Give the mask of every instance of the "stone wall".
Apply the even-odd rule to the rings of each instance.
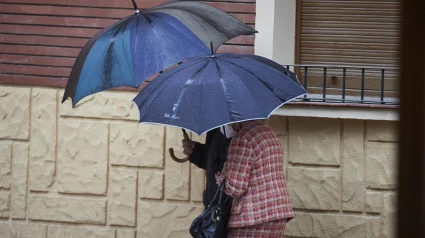
[[[0,237],[50,238],[55,237],[112,237],[116,238],[139,237],[189,237],[188,228],[192,219],[202,212],[201,194],[205,183],[204,172],[188,163],[178,164],[170,159],[166,149],[173,146],[180,157],[181,130],[175,128],[137,123],[138,113],[131,101],[135,92],[105,92],[85,99],[72,110],[70,100],[61,105],[63,90],[48,88],[0,86]],[[296,217],[287,225],[287,237],[394,237],[395,188],[396,184],[395,174],[397,141],[394,123],[384,122],[325,119],[273,117],[267,123],[274,129],[281,139],[285,154],[286,173]],[[194,136],[194,140],[203,141],[203,137]]]
[[[292,237],[345,237],[349,238],[376,237],[395,237],[394,231],[395,227],[396,177],[397,141],[396,123],[392,122],[307,118],[287,118],[287,135],[281,138],[285,141],[288,161],[287,171],[291,200],[296,211],[296,219],[290,222],[286,234]]]

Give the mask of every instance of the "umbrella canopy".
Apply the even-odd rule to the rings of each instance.
[[[190,57],[209,53],[209,42],[212,41],[216,47],[236,36],[252,34],[257,32],[230,15],[218,9],[208,5],[196,2],[172,2],[144,11],[139,11],[133,1],[136,10],[136,14],[129,16],[102,30],[89,40],[80,53],[75,63],[66,87],[62,103],[70,96],[73,100],[73,106],[84,97],[108,89],[123,86],[138,88],[144,80],[165,68]]]
[[[180,65],[161,74],[145,87],[133,100],[139,108],[140,114],[140,122],[169,125],[187,129],[199,135],[222,125],[248,120],[268,118],[274,110],[291,100],[306,93],[305,89],[299,83],[295,74],[278,64],[268,59],[259,56],[230,54],[225,53],[213,56],[209,55],[196,57],[190,59]]]

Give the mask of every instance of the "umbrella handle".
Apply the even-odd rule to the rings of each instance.
[[[169,148],[169,152],[170,156],[175,162],[182,163],[187,162],[189,159],[189,157],[183,158],[185,159],[180,159],[176,157],[174,153],[174,149],[173,148]],[[182,129],[184,138],[187,140],[191,140],[190,139],[187,133],[184,129]]]

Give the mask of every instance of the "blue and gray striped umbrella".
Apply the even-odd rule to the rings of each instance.
[[[80,53],[73,68],[65,90],[63,102],[70,96],[74,107],[83,97],[105,90],[122,86],[127,86],[137,88],[149,77],[170,66],[191,57],[206,54],[210,51],[209,46],[211,40],[216,47],[237,36],[252,34],[257,32],[230,15],[218,9],[208,5],[196,2],[173,2],[161,5],[157,7],[140,12],[133,1],[136,10],[136,14],[129,16],[102,30],[89,40]]]

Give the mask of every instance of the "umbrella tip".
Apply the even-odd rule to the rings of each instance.
[[[137,4],[136,4],[135,0],[132,0],[133,6],[136,11],[136,13],[137,15],[140,11],[138,8]]]
[[[210,46],[212,57],[215,57],[214,48],[213,47],[213,43],[214,42],[210,41]]]

